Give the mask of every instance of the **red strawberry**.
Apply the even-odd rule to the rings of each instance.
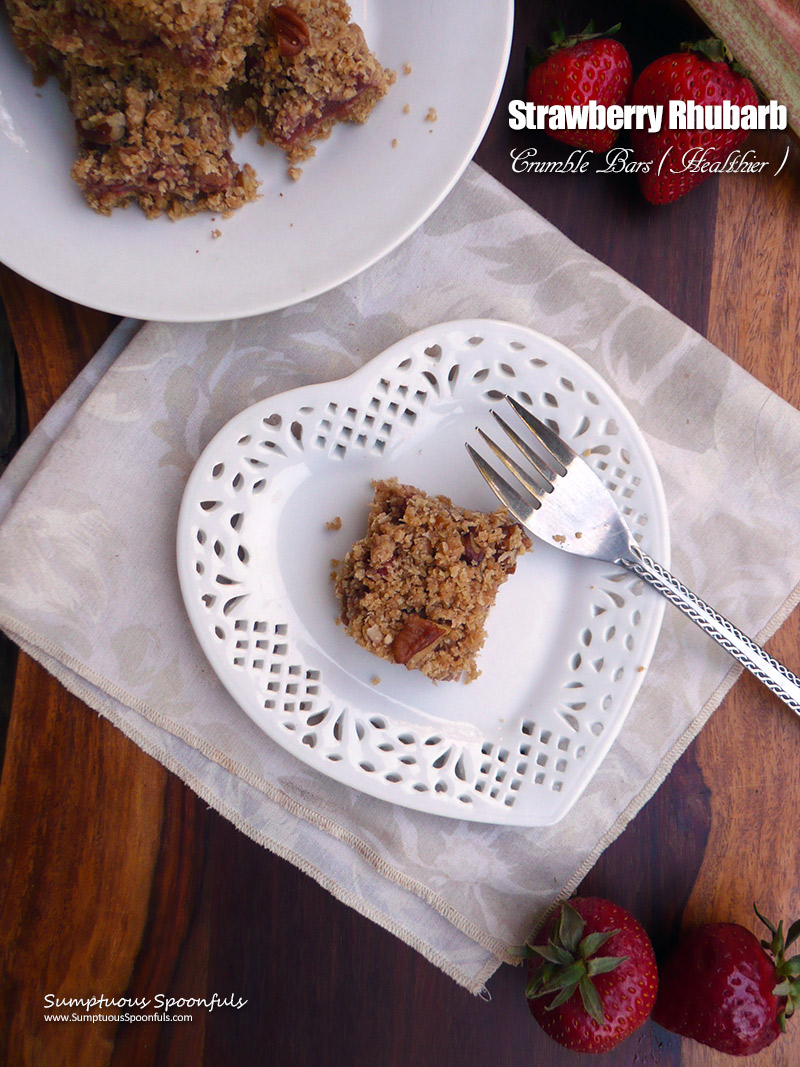
[[[547,1034],[572,1051],[603,1052],[613,1048],[645,1022],[655,1001],[658,980],[654,952],[645,930],[627,911],[612,902],[590,897],[574,897],[559,909],[530,947],[529,981],[526,993],[530,1010]],[[600,948],[610,954],[597,955]]]
[[[709,923],[694,928],[683,937],[661,971],[659,994],[652,1018],[665,1028],[731,1055],[749,1055],[765,1048],[777,1039],[785,1028],[786,1019],[800,1003],[800,955],[786,959],[785,951],[800,933],[800,921],[791,925],[785,940],[781,923],[777,928],[756,910],[756,914],[769,928],[773,938],[760,942],[752,932],[737,923]]]
[[[591,21],[582,34],[566,37],[562,27],[552,34],[553,43],[544,59],[535,65],[528,75],[526,93],[528,102],[540,105],[585,106],[592,100],[606,107],[626,103],[632,84],[632,67],[630,58],[624,46],[606,35],[595,34]],[[584,130],[568,130],[554,129],[548,120],[547,130],[552,137],[573,146],[598,152],[609,150],[617,139],[618,131],[612,129]],[[620,26],[614,26],[608,33],[614,33]]]
[[[729,57],[720,41],[712,40],[701,42],[686,51],[668,55],[657,60],[644,69],[634,84],[631,101],[635,105],[662,105],[664,118],[660,131],[653,133],[646,129],[631,129],[631,140],[636,161],[649,164],[649,170],[639,172],[640,185],[645,198],[653,204],[665,204],[676,200],[711,176],[711,171],[683,169],[688,153],[702,152],[705,164],[720,163],[746,139],[747,130],[671,129],[668,120],[669,100],[693,101],[699,105],[721,104],[726,100],[739,106],[757,105],[758,99],[753,85],[745,75],[737,72],[727,61]]]

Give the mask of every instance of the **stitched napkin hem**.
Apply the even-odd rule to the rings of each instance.
[[[255,841],[281,857],[292,862],[340,900],[400,938],[473,993],[481,994],[487,978],[503,963],[520,963],[520,946],[503,945],[460,914],[438,895],[385,862],[368,844],[334,822],[299,804],[268,782],[255,776],[186,731],[174,729],[159,714],[70,656],[53,644],[42,646],[22,622],[0,613],[0,628],[22,650],[54,676],[67,690],[109,721],[148,754],[177,776],[212,807]],[[446,957],[433,950],[414,934],[375,908],[371,908],[333,878],[306,860],[303,856],[258,830],[161,746],[145,736],[130,720],[116,710],[112,701],[147,720],[159,730],[164,730],[194,749],[206,759],[216,763],[229,774],[257,790],[270,801],[348,846],[376,871],[435,910],[450,924],[489,953],[485,967],[473,976],[453,968]]]

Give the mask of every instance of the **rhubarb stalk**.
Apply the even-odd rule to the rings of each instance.
[[[786,106],[790,124],[796,133],[800,135],[800,12],[797,5],[784,0],[689,0],[692,6],[748,73],[767,99],[773,99]]]

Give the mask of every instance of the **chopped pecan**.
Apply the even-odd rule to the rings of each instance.
[[[410,669],[414,669],[425,655],[433,650],[449,632],[448,628],[418,615],[411,614],[406,617],[405,623],[392,642],[392,651],[394,660]]]
[[[476,545],[475,541],[472,535],[472,531],[467,531],[462,537],[464,547],[463,558],[467,563],[474,564],[480,564],[485,559],[485,550]]]
[[[197,184],[202,193],[211,194],[224,191],[228,183],[229,176],[226,172],[221,173],[196,173]]]
[[[508,525],[504,525],[502,528],[505,540],[504,539],[503,548],[508,549],[511,547],[511,543],[516,533],[521,533],[523,543],[529,540],[526,535],[517,524],[513,523]]]
[[[108,145],[120,140],[124,137],[126,129],[126,122],[124,114],[120,111],[116,111],[107,114],[98,112],[79,121],[78,128],[83,142],[87,144]]]
[[[374,538],[370,548],[370,564],[374,567],[379,569],[393,560],[396,553],[396,543],[390,535],[386,534],[378,534]]]
[[[310,33],[307,25],[301,16],[289,5],[280,5],[271,8],[270,13],[273,29],[277,39],[279,54],[283,57],[292,57],[297,55],[305,49],[310,43]]]

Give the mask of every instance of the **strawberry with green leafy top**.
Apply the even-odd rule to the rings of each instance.
[[[583,32],[567,37],[562,26],[551,35],[553,43],[541,59],[528,54],[530,72],[527,79],[526,93],[528,101],[538,105],[585,106],[592,100],[606,107],[626,103],[632,84],[632,65],[627,51],[622,44],[609,36],[619,29],[619,24],[604,34],[596,33],[591,21]],[[547,131],[554,138],[575,147],[601,152],[611,149],[619,133],[613,129],[556,129],[548,119]]]
[[[671,128],[668,119],[670,101],[692,101],[698,105],[721,105],[726,100],[738,106],[757,105],[758,99],[752,83],[737,67],[722,43],[714,38],[684,46],[684,51],[662,57],[645,68],[634,83],[631,99],[633,106],[651,105],[664,107],[661,130],[631,129],[631,140],[636,161],[648,168],[638,172],[641,189],[646,199],[653,204],[667,204],[678,199],[712,175],[714,166],[721,163],[746,140],[747,129],[689,129]]]
[[[741,1056],[753,1054],[772,1044],[785,1029],[786,1020],[800,1004],[800,954],[787,958],[786,951],[800,934],[800,921],[792,923],[784,939],[782,922],[776,927],[756,910],[756,914],[769,929],[772,938],[761,941],[748,929],[737,923],[707,923],[690,930],[680,941],[662,969],[659,993],[652,1019],[667,1029],[728,1054]]]
[[[650,1014],[656,996],[658,980],[654,951],[646,932],[631,914],[613,902],[591,897],[575,897],[562,905],[530,947],[529,980],[526,993],[530,1010],[545,1032],[569,1049],[585,1052],[603,1052],[613,1048],[642,1025]]]

